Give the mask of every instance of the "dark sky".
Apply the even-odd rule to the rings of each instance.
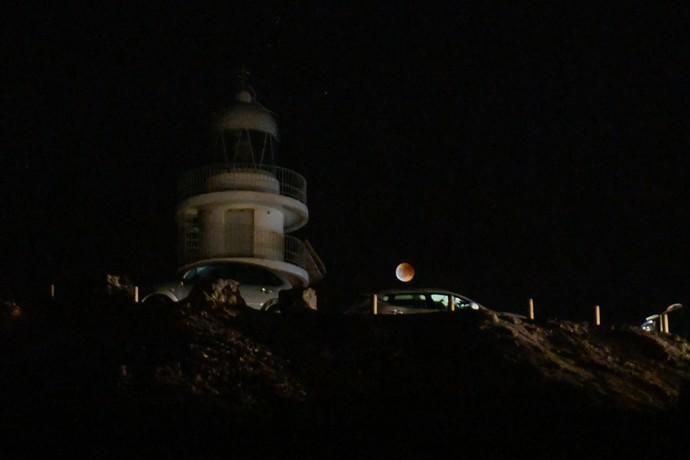
[[[241,64],[249,67],[260,102],[278,114],[282,134],[278,163],[302,173],[309,182],[310,223],[299,235],[310,239],[330,270],[322,289],[328,293],[361,291],[396,285],[392,272],[399,261],[408,260],[418,268],[417,285],[453,288],[497,309],[518,310],[530,295],[550,314],[587,319],[592,305],[599,302],[615,318],[630,319],[677,301],[690,302],[690,200],[688,147],[690,139],[690,7],[679,1],[659,5],[635,0],[624,6],[523,6],[508,2],[461,2],[419,9],[386,2],[360,10],[325,4],[307,9],[292,2],[201,11],[183,7],[51,8],[16,12],[3,23],[2,148],[1,265],[4,287],[19,291],[71,276],[122,271],[145,283],[174,273],[176,180],[185,169],[216,160],[211,125],[214,115],[232,100],[234,75]]]

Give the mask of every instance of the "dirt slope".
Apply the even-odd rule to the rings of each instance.
[[[287,315],[267,315],[238,306],[199,300],[187,305],[147,307],[114,297],[75,304],[26,305],[20,315],[3,314],[0,326],[0,400],[7,452],[21,452],[38,446],[79,447],[83,452],[105,454],[179,455],[204,457],[233,452],[236,457],[293,454],[351,458],[371,454],[386,458],[438,456],[441,452],[462,453],[472,450],[492,459],[544,453],[560,458],[639,456],[669,459],[686,448],[690,379],[690,343],[676,337],[645,333],[634,327],[599,328],[563,321],[533,323],[517,316],[486,311],[403,317],[326,316],[308,311]]]

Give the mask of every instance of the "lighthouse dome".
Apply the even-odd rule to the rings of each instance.
[[[219,119],[217,125],[217,129],[221,131],[234,130],[248,130],[266,133],[277,139],[278,137],[278,128],[273,114],[258,102],[253,94],[250,90],[244,89],[237,93],[235,103],[224,112]]]

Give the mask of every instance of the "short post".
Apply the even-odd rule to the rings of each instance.
[[[378,313],[378,298],[377,294],[373,294],[372,305],[373,315],[377,315]]]
[[[529,318],[530,320],[534,320],[535,319],[534,308],[534,300],[533,298],[529,298]]]
[[[600,305],[595,305],[595,325],[600,327],[601,323]]]
[[[50,297],[53,301],[55,298],[55,284],[51,284],[50,287]]]
[[[670,333],[669,321],[669,317],[668,313],[664,313],[663,316],[663,332],[668,333],[666,334]]]
[[[134,303],[139,303],[139,288],[138,286],[134,286],[133,291],[133,295]]]
[[[680,308],[683,308],[683,305],[679,303],[675,303],[668,306],[662,314],[663,322],[663,328],[662,332],[670,333],[670,326],[669,322],[670,322],[669,316],[670,312],[672,312]],[[660,320],[661,323],[661,317]]]

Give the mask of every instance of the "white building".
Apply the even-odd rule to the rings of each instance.
[[[216,125],[223,162],[205,166],[185,173],[179,183],[180,200],[177,211],[179,258],[180,271],[211,262],[229,261],[256,264],[282,274],[296,287],[308,285],[323,275],[323,266],[309,245],[288,234],[306,225],[309,217],[307,202],[307,183],[303,176],[294,171],[275,165],[275,149],[278,139],[278,128],[274,116],[257,101],[254,91],[245,83],[236,95],[234,104],[221,116]]]

